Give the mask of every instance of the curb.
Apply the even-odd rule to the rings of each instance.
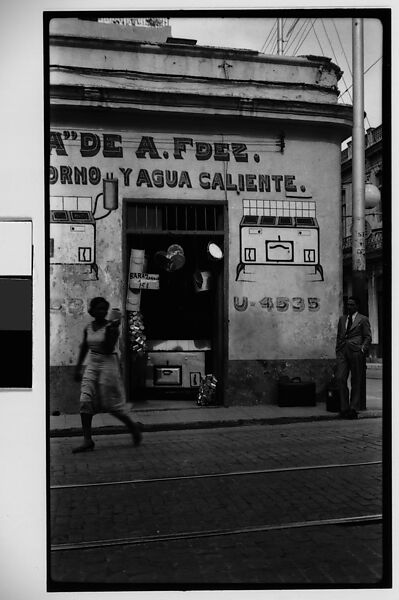
[[[142,424],[142,431],[147,432],[170,431],[204,429],[248,426],[259,425],[274,425],[305,422],[309,422],[333,420],[340,420],[336,413],[332,413],[325,415],[315,415],[307,417],[283,417],[271,418],[249,419],[239,419],[227,421],[201,421],[177,423],[154,423]],[[92,435],[114,435],[128,432],[124,425],[105,425],[92,428]],[[63,437],[74,437],[83,435],[80,427],[72,427],[68,429],[55,429],[50,431],[50,438]],[[360,413],[359,419],[382,418],[382,411],[373,411],[366,414]]]

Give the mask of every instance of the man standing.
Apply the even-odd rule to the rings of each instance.
[[[356,419],[361,403],[361,391],[363,387],[366,369],[365,368],[365,362],[371,340],[371,330],[369,320],[367,317],[359,313],[359,299],[350,296],[347,303],[348,315],[344,315],[339,319],[336,346],[337,369],[336,376],[340,397],[340,406],[341,410],[340,414],[341,418]],[[351,374],[351,396],[349,402],[349,392],[347,384],[349,373]]]

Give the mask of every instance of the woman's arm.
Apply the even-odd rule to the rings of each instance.
[[[75,369],[75,380],[80,381],[81,377],[81,370],[83,363],[88,351],[87,336],[87,332],[86,327],[84,330],[82,344],[81,342],[78,359]]]
[[[113,352],[120,333],[119,328],[120,320],[116,320],[108,323],[106,327],[104,347],[106,354],[110,354]]]

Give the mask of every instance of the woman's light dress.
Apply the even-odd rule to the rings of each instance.
[[[119,358],[116,352],[109,354],[105,353],[105,345],[106,325],[94,330],[91,322],[86,328],[86,339],[89,350],[87,357],[86,367],[82,378],[80,398],[80,412],[92,414],[100,412],[120,412],[125,411],[126,405],[126,401],[119,362]]]

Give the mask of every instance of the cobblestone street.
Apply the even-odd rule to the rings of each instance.
[[[299,586],[324,586],[377,585],[381,578],[381,524],[352,527],[317,527],[300,530],[276,531],[168,542],[160,542],[156,544],[98,549],[75,552],[57,552],[53,558],[53,576],[58,582],[113,583],[127,583],[138,589],[175,584],[177,589],[193,586],[224,588],[241,584],[244,588],[256,584],[272,588],[288,585]]]
[[[381,418],[354,422],[338,421],[148,433],[141,448],[133,448],[127,435],[96,436],[96,451],[80,455],[70,454],[76,438],[56,438],[51,440],[51,487],[49,502],[51,517],[51,572],[53,583],[102,584],[123,584],[139,589],[174,585],[175,589],[206,586],[220,587],[261,585],[268,588],[289,585],[377,585],[382,577],[382,522],[375,517],[382,512]],[[325,519],[351,519],[362,516],[366,520],[325,525]]]

